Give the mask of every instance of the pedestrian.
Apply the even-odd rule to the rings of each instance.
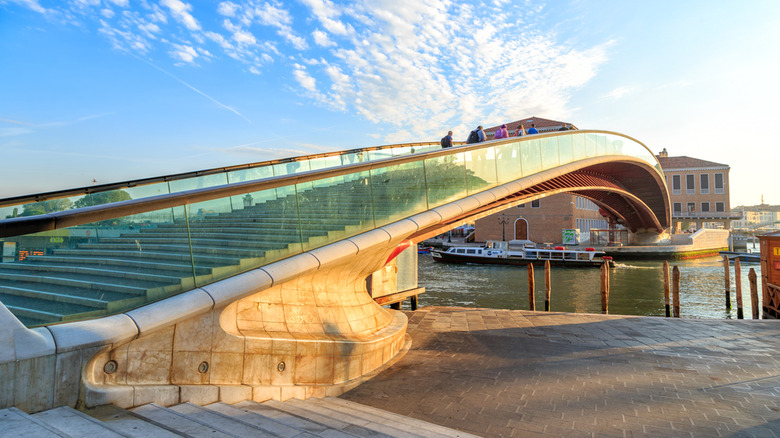
[[[518,126],[515,132],[515,136],[518,137],[525,135],[524,124],[523,126],[522,124]]]
[[[530,135],[534,134],[538,134],[538,132],[536,128],[535,127],[535,123],[532,123],[531,128],[526,132]]]
[[[466,141],[468,144],[481,142],[485,141],[485,135],[483,131],[483,127],[480,125],[474,130],[469,134],[469,136]]]
[[[452,146],[452,138],[453,132],[449,130],[447,135],[441,139],[441,144],[442,148],[447,148]]]
[[[499,139],[508,138],[509,136],[506,124],[502,124],[500,128],[495,131],[494,135],[494,139]]]

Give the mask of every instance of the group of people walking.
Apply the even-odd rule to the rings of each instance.
[[[483,130],[483,128],[480,124],[475,130],[471,131],[466,141],[467,144],[476,143],[485,141],[487,137]],[[527,131],[522,123],[510,136],[520,137],[526,135],[538,134],[538,131],[535,126],[533,122]],[[510,134],[505,123],[494,132],[494,140],[509,138]],[[441,146],[444,148],[452,146],[452,138],[453,132],[449,131],[447,135],[441,139]],[[564,131],[574,129],[571,125],[565,124],[558,131]]]

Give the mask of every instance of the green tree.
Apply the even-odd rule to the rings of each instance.
[[[74,204],[74,208],[79,208],[123,201],[132,199],[129,193],[123,190],[111,190],[113,191],[108,191],[89,194],[77,200]]]
[[[55,199],[29,204],[23,205],[23,212],[18,216],[31,216],[67,210],[73,207],[73,202],[66,198]]]

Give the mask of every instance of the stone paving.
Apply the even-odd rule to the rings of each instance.
[[[408,313],[412,347],[405,357],[377,376],[340,397],[486,437],[582,436],[731,437],[780,437],[780,320],[702,320],[482,309],[427,307]]]

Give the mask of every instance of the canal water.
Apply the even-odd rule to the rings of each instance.
[[[528,290],[527,267],[515,266],[435,263],[429,254],[419,254],[418,285],[427,289],[419,298],[419,305],[471,307],[528,310]],[[732,310],[726,310],[723,259],[717,256],[699,259],[670,261],[670,266],[678,266],[681,274],[680,289],[681,317],[710,319],[737,318],[734,267],[733,262],[730,267]],[[610,272],[609,314],[664,316],[665,312],[662,261],[631,261],[617,262]],[[551,271],[551,311],[580,313],[601,313],[600,282],[600,268],[571,268],[553,267]],[[758,277],[758,296],[761,301],[760,264],[743,262],[741,266],[744,317],[750,319],[752,315],[748,275],[750,268],[754,268]],[[544,267],[535,267],[536,310],[544,310]]]

